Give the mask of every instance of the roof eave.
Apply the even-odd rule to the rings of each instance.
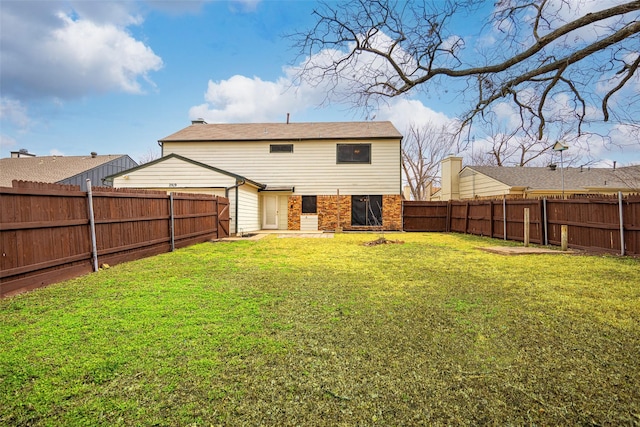
[[[396,140],[400,141],[404,138],[401,136],[352,136],[350,137],[347,136],[343,137],[313,137],[291,138],[275,138],[253,139],[164,139],[158,140],[159,143],[172,142],[178,143],[185,142],[210,142],[214,143],[227,142],[260,142],[283,141],[292,141],[337,140]]]

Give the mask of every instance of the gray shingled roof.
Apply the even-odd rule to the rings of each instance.
[[[197,141],[245,141],[268,140],[302,140],[325,139],[359,139],[402,138],[400,132],[388,121],[368,122],[326,122],[304,123],[254,123],[232,124],[193,124],[158,141],[162,142]]]
[[[585,191],[590,188],[611,189],[640,189],[640,166],[629,166],[615,169],[607,168],[564,168],[564,185],[566,191]],[[472,170],[490,177],[511,187],[524,187],[534,190],[559,190],[562,186],[562,178],[560,166],[555,171],[545,167],[508,167],[486,166],[466,166],[461,173],[467,173],[465,169]]]
[[[42,182],[47,183],[55,183],[74,176],[124,156],[125,155],[98,155],[94,157],[89,156],[44,156],[12,158],[6,158],[0,159],[0,186],[7,187],[12,187],[12,180],[18,180]]]

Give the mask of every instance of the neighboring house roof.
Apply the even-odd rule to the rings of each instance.
[[[202,163],[185,157],[174,153],[168,155],[130,169],[122,171],[116,174],[111,175],[104,178],[105,181],[112,181],[114,178],[132,173],[132,172],[146,168],[173,158],[190,163],[197,166],[234,178],[239,181],[243,181],[252,185],[260,189],[265,189],[266,185],[257,182],[242,176]]]
[[[13,180],[31,181],[49,183],[57,183],[85,172],[122,157],[129,157],[125,155],[118,154],[116,155],[60,156],[42,156],[11,158],[6,158],[0,159],[0,186],[7,187],[11,187]]]
[[[562,173],[564,173],[564,188],[568,191],[587,191],[591,189],[640,189],[640,166],[621,167],[616,169],[604,168],[565,168],[563,172],[559,167],[553,170],[548,167],[510,167],[488,166],[467,166],[460,172],[460,176],[466,176],[474,171],[485,175],[511,187],[519,187],[534,190],[559,190],[562,186]]]
[[[231,124],[218,124],[196,123],[162,139],[158,142],[205,141],[227,141],[288,140],[349,139],[383,139],[392,138],[403,139],[401,135],[390,121],[368,121],[366,122],[324,122],[302,123],[253,123]]]

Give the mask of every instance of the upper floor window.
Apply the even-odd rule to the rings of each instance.
[[[293,144],[270,144],[270,153],[293,153]]]
[[[371,144],[337,144],[337,163],[371,163]]]

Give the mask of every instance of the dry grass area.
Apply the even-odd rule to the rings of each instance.
[[[0,302],[0,425],[345,425],[640,425],[640,260],[603,256],[539,255],[507,257],[478,250],[483,246],[495,246],[499,241],[462,235],[402,234],[403,244],[363,245],[379,236],[341,234],[332,239],[276,239],[204,244],[148,259],[113,267],[105,271]]]

